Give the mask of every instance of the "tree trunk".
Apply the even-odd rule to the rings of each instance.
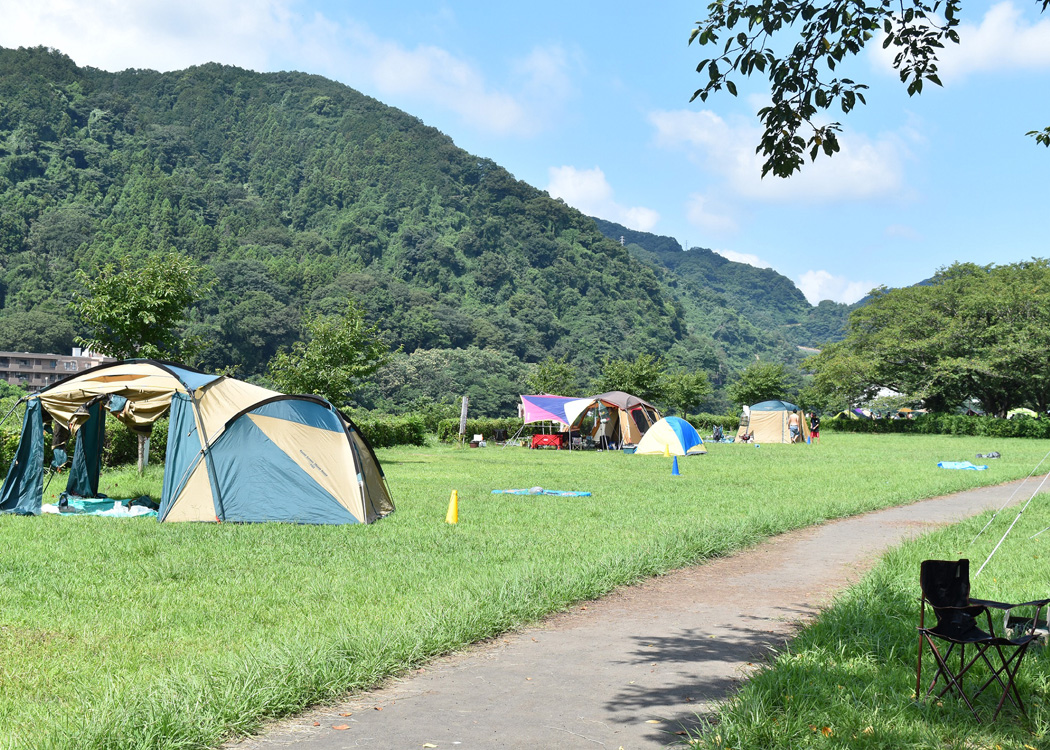
[[[138,459],[137,464],[139,476],[143,475],[148,461],[150,437],[149,433],[137,433],[138,445]]]

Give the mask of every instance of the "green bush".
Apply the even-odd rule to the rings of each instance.
[[[138,453],[137,435],[123,423],[111,416],[107,416],[105,436],[102,457],[103,465],[110,467],[137,463]],[[166,444],[169,421],[166,417],[154,422],[150,436],[149,463],[162,464],[166,457]]]
[[[830,431],[876,434],[934,434],[1004,438],[1014,437],[1044,439],[1050,438],[1050,420],[1022,416],[1010,420],[984,416],[973,416],[950,414],[925,414],[912,419],[857,420],[838,418],[822,420],[821,428]]]
[[[729,415],[719,415],[707,413],[693,415],[689,415],[685,418],[702,436],[711,434],[715,425],[719,425],[727,435],[735,433],[738,429],[740,424],[740,420],[739,416]]]
[[[491,440],[494,431],[498,429],[506,430],[508,438],[513,436],[521,430],[523,436],[530,436],[543,432],[545,427],[540,423],[532,423],[524,426],[521,418],[514,417],[510,418],[489,418],[467,419],[465,439],[470,440],[474,434],[482,434],[486,440]],[[438,423],[438,436],[441,441],[450,443],[459,441],[459,419],[445,419]]]
[[[427,433],[425,421],[419,416],[369,416],[353,420],[355,424],[366,437],[373,447],[390,447],[398,445],[410,445],[421,446],[425,444],[425,438]]]

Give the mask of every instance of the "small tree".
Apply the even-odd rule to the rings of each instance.
[[[212,282],[206,275],[206,271],[188,258],[174,252],[151,255],[141,267],[134,267],[128,255],[122,259],[119,268],[110,262],[93,277],[79,270],[76,277],[85,290],[74,292],[72,308],[92,333],[90,337],[76,337],[76,342],[95,352],[121,359],[133,357],[158,358],[181,360],[192,356],[201,350],[202,343],[198,338],[180,336],[179,326],[188,307],[210,289]]]
[[[661,404],[665,406],[670,414],[686,415],[695,409],[702,400],[711,394],[713,389],[705,373],[691,373],[684,371],[669,372],[664,375],[662,386],[663,391]]]
[[[290,351],[281,349],[271,360],[268,366],[268,372],[278,389],[286,393],[311,394],[322,396],[337,406],[345,406],[362,380],[372,375],[391,360],[394,354],[380,336],[377,326],[366,326],[363,310],[349,299],[343,316],[319,315],[307,318],[304,323],[308,339],[296,342]]]
[[[573,395],[577,388],[577,376],[576,369],[565,359],[559,359],[549,356],[534,368],[526,377],[526,383],[531,392],[538,394],[548,394]]]
[[[728,386],[726,390],[730,399],[739,405],[743,406],[786,397],[790,386],[788,374],[783,364],[769,362],[757,361],[750,364],[741,374],[738,380]]]
[[[212,283],[204,269],[188,258],[174,252],[152,254],[141,267],[134,267],[130,256],[123,256],[119,267],[111,263],[106,265],[93,277],[80,270],[76,277],[85,290],[74,292],[72,308],[93,334],[88,338],[77,336],[76,342],[95,352],[120,359],[135,357],[181,360],[192,356],[202,349],[202,341],[196,337],[181,335],[179,328],[188,307],[209,289]],[[141,474],[145,467],[149,434],[138,433],[138,469]]]
[[[597,391],[604,392],[619,390],[638,396],[650,402],[659,401],[663,395],[664,379],[667,367],[664,358],[658,355],[640,354],[633,360],[604,358],[601,373],[593,385]]]

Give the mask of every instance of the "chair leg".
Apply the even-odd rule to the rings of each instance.
[[[978,656],[973,657],[969,663],[965,663],[960,655],[960,670],[957,674],[953,674],[947,663],[956,644],[950,644],[948,650],[942,655],[930,636],[926,635],[926,641],[930,647],[938,666],[937,671],[926,693],[927,697],[932,694],[941,675],[945,676],[945,684],[941,691],[937,694],[937,698],[942,698],[949,690],[954,690],[968,707],[977,722],[981,724],[981,719],[970,699],[963,690],[961,681],[966,672],[977,662]],[[960,647],[960,654],[964,650]]]

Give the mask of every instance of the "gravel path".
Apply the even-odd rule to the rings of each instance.
[[[438,748],[465,750],[563,748],[660,748],[680,740],[674,733],[698,724],[697,716],[725,697],[771,649],[780,648],[806,619],[869,568],[883,551],[934,526],[951,523],[1004,503],[1017,487],[1016,483],[974,490],[845,519],[778,536],[745,551],[633,586],[434,663],[383,687],[272,726],[262,735],[229,745],[230,750],[310,750]]]

